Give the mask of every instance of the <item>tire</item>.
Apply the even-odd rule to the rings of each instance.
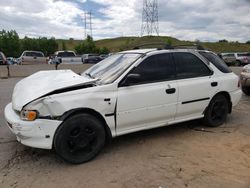
[[[223,95],[219,94],[220,95],[216,95],[211,101],[205,113],[205,115],[204,119],[207,126],[212,127],[217,127],[221,125],[226,121],[227,115],[229,111],[229,102],[227,98]]]
[[[67,162],[74,164],[80,164],[88,161],[92,159],[100,152],[103,147],[105,143],[105,132],[104,125],[98,119],[93,116],[89,114],[76,114],[69,118],[64,121],[60,126],[56,132],[54,140],[54,147],[57,154],[63,159]]]
[[[241,66],[241,62],[240,61],[236,61],[235,64],[235,66]]]
[[[245,93],[243,94],[250,95],[250,87],[242,87],[242,91]]]

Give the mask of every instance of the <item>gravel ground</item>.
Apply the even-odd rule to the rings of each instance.
[[[21,78],[1,79],[0,82],[0,182],[0,188],[12,187],[21,188],[51,187],[55,188],[82,187],[129,187],[146,187],[167,188],[171,187],[214,188],[250,188],[250,97],[243,96],[238,106],[236,106],[224,125],[218,128],[208,128],[203,125],[201,121],[193,121],[162,128],[144,131],[115,138],[112,143],[104,148],[97,158],[85,164],[79,165],[70,165],[65,163],[58,158],[53,151],[34,149],[26,147],[15,141],[14,137],[4,124],[3,115],[3,108],[10,101],[12,90],[15,83]],[[239,73],[240,69],[234,68],[235,73]]]

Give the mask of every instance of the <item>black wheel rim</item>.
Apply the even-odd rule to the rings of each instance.
[[[211,110],[211,115],[212,121],[216,123],[220,123],[220,122],[224,121],[225,117],[226,112],[227,114],[227,109],[226,105],[227,105],[224,100],[217,100],[213,103],[212,112]]]
[[[68,150],[69,152],[75,155],[79,154],[83,154],[91,153],[93,150],[94,149],[97,137],[95,130],[90,127],[82,127],[78,126],[80,127],[75,127],[70,130],[68,136],[67,142]]]

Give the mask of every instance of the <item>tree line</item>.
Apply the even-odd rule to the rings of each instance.
[[[8,57],[19,57],[23,51],[28,50],[33,50],[42,51],[46,56],[52,54],[56,51],[58,50],[58,44],[55,38],[48,38],[44,37],[38,38],[30,38],[26,36],[22,39],[20,39],[18,34],[15,30],[7,31],[4,30],[0,31],[0,51],[1,51]]]
[[[79,54],[86,54],[90,53],[103,54],[108,54],[110,52],[108,48],[104,47],[98,47],[96,46],[94,41],[92,37],[88,35],[86,39],[84,40],[79,44],[75,47],[75,51]]]
[[[5,31],[7,30],[4,30],[0,31],[0,51],[1,51],[8,57],[20,57],[21,53],[26,50],[42,51],[46,57],[52,54],[56,51],[58,51],[59,46],[58,43],[54,37],[48,38],[44,37],[36,38],[30,38],[26,36],[22,39],[20,39],[18,34],[15,30]],[[109,50],[105,47],[97,47],[94,42],[92,37],[89,36],[74,48],[78,55],[79,54],[90,53],[105,54],[109,54]],[[66,44],[64,42],[62,48],[62,50],[67,50]]]

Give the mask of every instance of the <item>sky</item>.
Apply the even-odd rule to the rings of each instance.
[[[85,12],[92,11],[93,37],[96,40],[105,38],[109,38],[125,36],[141,36],[142,6],[142,0],[31,0],[0,0],[0,30],[16,30],[20,37],[28,36],[31,37],[53,37],[65,39],[73,38],[82,40],[85,36],[84,27],[84,18]],[[160,35],[171,36],[183,40],[217,41],[223,39],[234,41],[245,42],[250,40],[250,0],[158,0],[159,30]]]

